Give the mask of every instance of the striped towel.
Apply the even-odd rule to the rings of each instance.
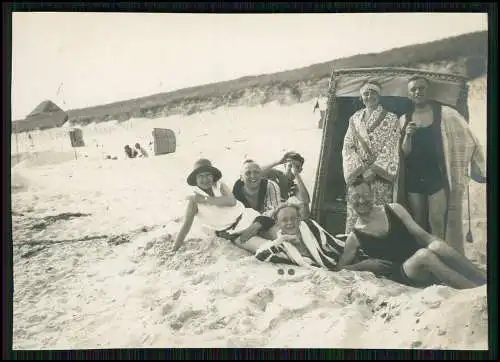
[[[330,270],[338,270],[337,265],[344,248],[345,242],[331,235],[312,219],[301,221],[300,228],[300,232],[302,240],[312,258],[303,256],[295,246],[289,242],[285,241],[280,237],[263,245],[256,251],[255,255],[258,260],[276,263],[282,263],[293,264],[310,268],[324,268]]]

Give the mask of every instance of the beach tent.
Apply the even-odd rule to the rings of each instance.
[[[84,147],[85,145],[85,143],[83,137],[83,132],[82,130],[78,128],[74,128],[69,131],[69,134],[72,148],[73,147]]]
[[[412,76],[419,75],[426,77],[431,83],[430,92],[430,98],[440,103],[454,108],[468,120],[468,87],[466,78],[459,75],[404,68],[359,68],[334,70],[331,75],[328,93],[327,105],[324,120],[320,153],[317,169],[311,209],[312,217],[330,232],[334,234],[341,234],[345,231],[346,213],[346,186],[343,173],[342,156],[343,141],[347,130],[350,116],[363,107],[360,98],[359,89],[365,80],[376,80],[381,84],[382,88],[381,102],[386,109],[400,116],[408,109],[410,102],[407,97],[407,82]]]
[[[62,112],[63,110],[50,100],[45,100],[38,105],[27,117],[33,117],[41,114],[58,112]]]
[[[38,105],[25,119],[12,122],[12,132],[26,132],[40,129],[40,130],[59,127],[63,125],[68,119],[68,114],[50,100],[45,100]]]
[[[154,128],[152,133],[154,142],[154,151],[155,155],[159,155],[171,153],[175,152],[176,148],[176,141],[175,134],[171,129]]]

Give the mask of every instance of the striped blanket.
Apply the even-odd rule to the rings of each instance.
[[[258,260],[276,263],[294,264],[308,268],[323,268],[334,271],[338,269],[337,265],[344,248],[345,242],[331,235],[312,219],[301,221],[300,228],[300,234],[302,242],[309,252],[311,257],[303,256],[297,248],[291,243],[287,241],[280,235],[276,240],[270,241],[262,246],[256,251],[255,255]]]

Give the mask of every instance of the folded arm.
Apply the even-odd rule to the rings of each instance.
[[[216,206],[223,206],[231,207],[236,205],[236,199],[231,191],[228,187],[228,186],[223,183],[221,185],[221,192],[222,196],[214,197],[207,197],[206,201],[205,202],[206,204],[210,204]]]

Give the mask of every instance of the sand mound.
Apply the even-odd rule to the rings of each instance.
[[[245,252],[220,239],[190,239],[177,255],[171,256],[165,252],[173,239],[161,228],[143,228],[120,236],[123,241],[118,245],[109,242],[112,238],[74,241],[70,243],[30,246],[35,252],[29,255],[26,248],[16,248],[24,272],[16,272],[14,338],[14,348],[77,348],[188,347],[243,347],[420,348],[487,349],[487,323],[486,288],[459,291],[437,285],[423,290],[406,287],[387,280],[377,279],[370,273],[312,271],[296,267],[294,275],[278,275],[276,265],[260,262]],[[52,302],[40,304],[50,294]]]

